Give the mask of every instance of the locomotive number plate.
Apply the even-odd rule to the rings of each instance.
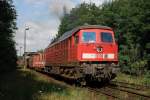
[[[114,59],[114,54],[112,53],[107,54],[103,54],[99,53],[100,54],[90,53],[83,53],[82,56],[83,59],[94,59],[98,58],[109,59]]]
[[[82,58],[89,59],[89,58],[93,59],[97,58],[97,55],[94,53],[83,53],[82,56]]]

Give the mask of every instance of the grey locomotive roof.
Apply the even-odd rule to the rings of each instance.
[[[49,45],[48,47],[50,47],[66,39],[70,37],[75,33],[82,29],[98,29],[96,28],[103,29],[111,30],[113,29],[107,26],[95,25],[83,25],[85,26],[80,26],[73,29],[64,33],[57,41]]]

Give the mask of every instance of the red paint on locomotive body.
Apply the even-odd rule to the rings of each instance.
[[[114,33],[112,30],[96,29],[86,29],[84,30],[80,30],[80,36],[78,48],[78,60],[81,61],[101,61],[99,62],[104,61],[112,61],[117,62],[118,60],[118,47],[116,43],[115,44]],[[83,41],[82,42],[82,37],[84,32],[95,32],[96,38],[96,40],[92,43],[87,43]],[[112,41],[110,42],[103,42],[101,36],[101,34],[104,32],[110,34],[112,37]]]
[[[105,62],[112,62],[117,63],[118,61],[118,46],[114,38],[114,33],[112,29],[108,27],[102,27],[96,26],[92,27],[88,26],[89,27],[81,27],[73,30],[68,34],[72,34],[71,35],[64,39],[61,39],[52,44],[49,45],[45,50],[45,58],[46,66],[48,66],[52,64],[66,64],[86,62],[100,62],[98,63]]]

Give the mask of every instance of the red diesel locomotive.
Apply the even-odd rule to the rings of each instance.
[[[74,79],[79,81],[82,85],[86,84],[87,81],[94,81],[92,80],[98,81],[102,81],[109,80],[113,79],[116,75],[116,73],[118,70],[118,46],[116,42],[115,43],[114,33],[112,29],[110,27],[97,25],[88,25],[84,26],[80,26],[69,31],[65,33],[55,42],[50,44],[44,51],[42,60],[38,61],[42,61],[43,67],[36,66],[37,68],[41,68],[42,69],[46,72],[48,73],[55,74],[68,78]],[[34,59],[32,56],[33,62],[31,63],[33,63],[37,62],[36,57]]]

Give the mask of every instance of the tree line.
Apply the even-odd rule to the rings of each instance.
[[[8,72],[11,71],[16,68],[16,64],[17,58],[15,46],[15,41],[13,40],[16,27],[16,11],[13,5],[13,4],[12,0],[0,0],[0,73]]]
[[[105,2],[99,6],[97,6],[93,3],[85,3],[80,4],[71,10],[70,13],[66,13],[65,8],[64,11],[64,15],[61,19],[61,24],[60,24],[58,33],[54,41],[58,39],[63,33],[72,29],[77,26],[85,24],[95,25],[103,25],[111,27],[114,29],[115,33],[116,40],[118,41],[119,47],[119,62],[121,69],[121,71],[127,73],[136,75],[140,75],[147,72],[150,68],[150,34],[149,36],[150,30],[150,0],[111,0],[113,1]]]

